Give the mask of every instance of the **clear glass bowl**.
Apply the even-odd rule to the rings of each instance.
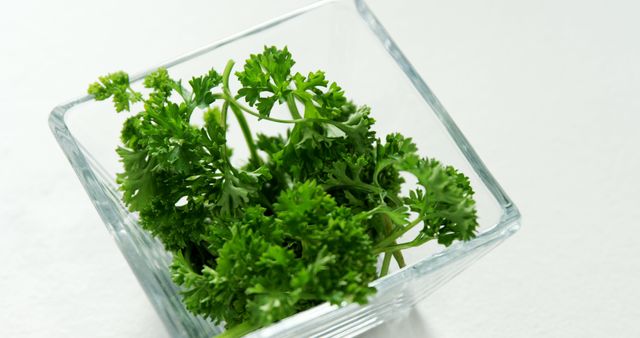
[[[320,1],[177,58],[159,66],[167,67],[174,78],[186,79],[204,73],[213,66],[221,70],[228,59],[243,60],[251,53],[259,52],[263,45],[288,46],[297,62],[295,70],[303,73],[318,69],[326,70],[328,79],[338,82],[354,102],[371,106],[378,136],[397,131],[413,138],[424,154],[455,166],[469,176],[475,190],[480,224],[479,234],[475,239],[445,248],[433,244],[405,251],[408,266],[372,283],[378,290],[367,305],[348,304],[341,307],[322,304],[248,335],[252,337],[333,337],[352,336],[366,331],[388,320],[408,313],[412,305],[424,298],[513,233],[519,228],[520,215],[516,207],[494,179],[449,115],[389,36],[363,0]],[[50,127],[73,167],[105,224],[110,231],[170,334],[175,337],[211,337],[221,329],[187,312],[181,302],[177,287],[172,283],[168,270],[170,256],[159,242],[138,227],[136,215],[129,212],[123,205],[114,180],[121,167],[114,150],[119,142],[119,131],[127,114],[116,114],[108,102],[94,102],[88,95],[54,108],[49,120]],[[240,130],[230,130],[229,139],[232,144],[243,145]],[[154,67],[131,78],[139,85],[140,79]],[[244,158],[243,147],[237,146],[235,156]],[[264,131],[267,124],[261,121],[260,130]]]

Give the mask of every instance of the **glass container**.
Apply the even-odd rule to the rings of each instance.
[[[519,229],[520,213],[482,162],[448,113],[391,38],[363,0],[332,0],[317,2],[191,52],[131,77],[134,86],[141,86],[140,79],[158,67],[166,67],[174,78],[187,79],[204,73],[212,67],[221,70],[229,58],[241,63],[249,54],[260,52],[263,45],[288,46],[296,61],[295,70],[304,73],[320,69],[325,70],[329,80],[338,82],[355,103],[369,105],[376,120],[375,128],[379,137],[395,131],[411,137],[424,154],[454,166],[469,176],[475,191],[480,225],[478,237],[466,242],[457,242],[447,248],[432,244],[404,251],[408,266],[371,283],[378,290],[366,305],[349,304],[339,307],[325,303],[249,334],[250,337],[340,337],[357,335],[397,316],[408,314],[409,309]],[[114,176],[122,169],[114,150],[119,143],[119,131],[127,114],[116,114],[109,102],[95,102],[87,95],[54,108],[49,119],[50,127],[110,233],[113,237],[171,336],[176,337],[211,337],[222,330],[209,322],[189,313],[182,304],[177,287],[172,283],[168,269],[171,259],[160,243],[137,225],[137,216],[129,212],[121,201]],[[236,147],[235,158],[246,158],[241,131],[231,128],[228,136],[229,142]],[[260,132],[278,132],[281,127],[260,122]]]

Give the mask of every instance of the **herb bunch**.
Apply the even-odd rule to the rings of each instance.
[[[472,188],[466,175],[433,159],[421,157],[411,139],[397,133],[378,138],[372,128],[375,122],[367,106],[357,106],[346,98],[341,86],[327,80],[322,70],[305,75],[291,70],[295,63],[287,48],[265,47],[261,53],[249,56],[241,70],[235,73],[241,87],[234,93],[229,84],[235,62],[229,61],[221,74],[213,69],[185,84],[170,77],[166,69],[161,68],[145,77],[144,85],[150,93],[146,95],[132,89],[127,73],[117,72],[100,78],[87,89],[97,100],[112,99],[117,112],[128,111],[137,103],[142,104],[142,110],[125,121],[121,134],[122,144],[117,150],[125,170],[116,177],[125,203],[131,211],[139,213],[141,226],[158,238],[174,256],[171,272],[174,282],[181,286],[184,304],[192,312],[227,326],[226,336],[239,336],[323,302],[338,304],[349,302],[365,303],[376,290],[368,285],[371,281],[388,273],[393,258],[401,268],[405,265],[402,250],[434,240],[446,247],[456,240],[467,240],[473,237],[478,226]],[[231,165],[232,149],[227,142],[229,123],[237,123],[243,133],[250,156],[242,167]],[[291,125],[285,135],[265,135],[251,131],[246,117],[259,119],[263,123],[281,123]],[[402,173],[413,175],[418,184],[405,195],[401,195]],[[272,117],[274,106],[286,105],[291,118]],[[415,238],[398,244],[399,239],[415,226],[421,229]],[[201,126],[191,123],[196,110],[205,112]],[[377,258],[383,256],[381,269],[376,270]]]

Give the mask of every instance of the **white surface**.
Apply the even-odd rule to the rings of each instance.
[[[640,337],[640,204],[638,176],[640,167],[640,26],[638,1],[413,1],[377,3],[373,6],[396,40],[448,109],[496,177],[518,205],[525,219],[522,230],[418,306],[408,319],[378,328],[367,337],[403,336],[416,337]],[[0,5],[0,260],[0,337],[162,337],[167,335],[47,128],[46,119],[51,107],[83,92],[96,76],[118,69],[136,71],[235,32],[298,5],[299,1],[235,1],[219,5],[203,0],[177,7],[168,1],[74,1],[23,1]]]

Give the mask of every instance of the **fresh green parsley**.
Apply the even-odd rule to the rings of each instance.
[[[146,96],[132,89],[127,73],[117,72],[100,78],[87,91],[98,100],[112,99],[117,113],[141,106],[140,111],[126,120],[121,133],[122,145],[116,149],[125,170],[116,177],[125,203],[131,211],[139,213],[141,226],[161,240],[174,257],[171,273],[176,284],[181,286],[185,305],[193,313],[227,325],[226,337],[239,336],[324,302],[335,304],[350,302],[365,303],[375,289],[369,286],[370,281],[388,274],[392,257],[401,268],[405,265],[402,250],[435,241],[448,247],[453,241],[472,239],[478,226],[473,192],[468,178],[457,170],[434,159],[421,157],[412,140],[397,133],[378,138],[372,128],[375,122],[368,106],[358,106],[346,98],[341,86],[328,80],[322,70],[304,75],[293,71],[294,61],[287,48],[265,47],[261,53],[249,56],[240,72],[232,73],[234,62],[229,60],[222,73],[213,70],[184,84],[171,78],[163,67],[145,77],[144,86],[151,92]],[[237,123],[242,130],[250,155],[244,166],[234,166],[231,161],[233,152],[226,139],[230,123]],[[291,126],[285,135],[267,135],[251,131],[246,118],[260,119],[262,123],[282,123]],[[406,195],[401,194],[402,173],[415,176],[418,185]],[[274,106],[286,105],[292,118],[273,118]],[[201,127],[191,123],[192,115],[197,108],[205,111]],[[399,243],[400,238],[416,226],[422,230],[410,241]],[[228,83],[234,74],[242,86],[234,92]],[[376,269],[377,257],[383,257],[381,270]]]

